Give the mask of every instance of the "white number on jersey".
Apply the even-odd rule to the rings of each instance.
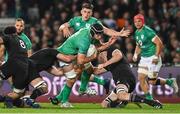
[[[22,48],[26,48],[26,47],[25,43],[21,40],[19,40],[20,44],[20,45]]]

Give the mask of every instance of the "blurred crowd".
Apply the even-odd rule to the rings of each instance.
[[[167,64],[171,64],[180,65],[180,33],[180,15],[180,0],[90,0],[94,6],[94,12],[93,16],[101,20],[104,25],[108,27],[119,31],[124,27],[132,31],[132,35],[128,38],[120,38],[116,44],[125,54],[130,62],[133,63],[132,61],[135,45],[133,38],[133,33],[135,30],[133,23],[133,16],[138,13],[144,14],[145,18],[146,25],[147,25],[154,29],[159,36],[162,40],[164,45],[162,56],[163,63]],[[80,16],[81,4],[88,0],[0,0],[0,18],[16,18],[20,17],[24,19],[26,23],[26,28],[25,32],[32,42],[34,51],[44,48],[49,47],[54,48],[62,44],[66,40],[58,29],[60,25],[67,21],[71,18],[75,16]],[[105,35],[105,40],[109,39]]]

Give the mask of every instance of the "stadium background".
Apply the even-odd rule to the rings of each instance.
[[[134,15],[139,12],[145,15],[146,24],[151,27],[155,30],[162,40],[165,47],[162,53],[162,58],[164,64],[159,76],[166,77],[177,77],[179,80],[180,74],[180,34],[178,34],[180,31],[180,0],[94,0],[93,2],[94,8],[94,12],[93,16],[101,20],[104,24],[106,26],[113,29],[119,30],[123,27],[127,28],[134,32],[134,27],[132,21]],[[54,48],[58,46],[64,42],[66,38],[63,38],[62,33],[58,31],[59,26],[71,18],[75,16],[80,15],[81,3],[85,1],[82,0],[0,0],[0,29],[1,29],[8,25],[13,25],[15,18],[20,17],[24,19],[26,23],[26,27],[25,32],[32,42],[34,52],[40,49],[49,47]],[[125,53],[129,61],[134,67],[133,69],[136,75],[136,64],[132,62],[132,57],[134,52],[135,44],[132,34],[129,38],[123,39],[120,38],[115,45],[119,46],[121,50]],[[164,102],[180,102],[180,100],[178,96],[171,93],[173,92],[172,88],[166,87],[158,87],[161,89],[155,88],[153,90],[155,95],[159,98]],[[44,96],[39,99],[41,101],[47,101],[47,97],[50,95],[55,95],[59,89],[60,90],[64,83],[64,78],[52,78],[48,73],[41,73],[47,81],[52,80],[49,85],[57,85],[51,87],[54,87],[49,89],[50,93]],[[100,96],[103,95],[103,88],[92,83],[89,85],[99,91],[99,96],[88,98],[89,97],[78,98],[77,95],[76,86],[71,96],[71,100],[75,102],[92,102],[90,101],[98,102],[102,100],[105,96]],[[1,90],[1,94],[8,92],[9,86],[5,83],[3,88]],[[111,74],[105,74],[105,76]],[[54,82],[55,79],[58,82]],[[77,82],[77,86],[78,84],[81,82]],[[141,95],[141,92],[137,93]],[[178,83],[180,84],[180,79]],[[107,40],[108,38],[104,39]]]

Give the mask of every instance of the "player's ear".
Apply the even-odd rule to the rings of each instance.
[[[83,13],[83,9],[82,8],[80,12],[82,16]]]

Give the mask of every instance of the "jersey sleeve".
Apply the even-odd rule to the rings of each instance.
[[[69,26],[72,27],[74,26],[76,21],[75,22],[76,18],[76,17],[72,18],[68,21]]]
[[[155,31],[151,29],[150,30],[149,29],[147,33],[149,38],[149,40],[150,38],[152,42],[152,40],[156,35]]]
[[[32,48],[32,44],[29,38],[28,38],[26,43],[27,47],[27,50],[31,50]]]
[[[20,37],[24,37],[24,40],[26,41],[24,41],[27,47],[27,50],[31,50],[32,48],[32,44],[29,38],[23,33],[23,36]]]

